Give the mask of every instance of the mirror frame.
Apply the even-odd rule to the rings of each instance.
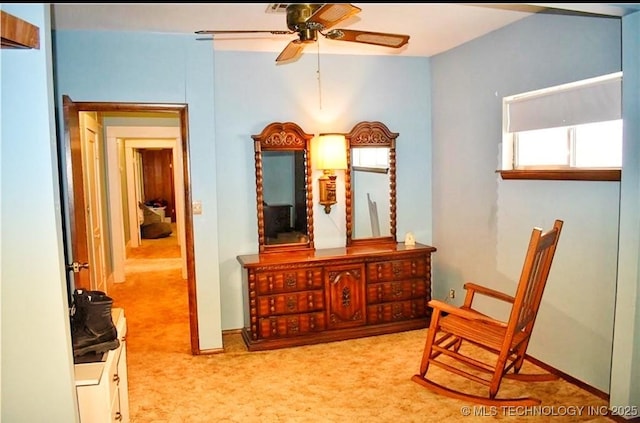
[[[314,135],[304,132],[298,125],[292,122],[273,122],[265,127],[260,134],[252,135],[254,143],[257,211],[258,225],[259,253],[266,253],[305,250],[314,250],[313,229],[313,204],[310,142]],[[305,151],[305,161],[304,165],[305,173],[306,206],[307,226],[307,242],[282,244],[266,244],[264,214],[263,171],[262,151]]]
[[[387,243],[396,243],[396,153],[395,148],[396,140],[399,134],[390,131],[385,124],[378,121],[364,121],[356,124],[349,133],[345,134],[347,149],[347,169],[345,173],[346,237],[346,247],[352,246]],[[389,147],[389,177],[390,189],[389,193],[390,207],[390,236],[363,238],[355,239],[352,235],[352,225],[354,209],[352,206],[353,192],[353,188],[351,182],[352,165],[351,160],[351,149],[355,147]]]

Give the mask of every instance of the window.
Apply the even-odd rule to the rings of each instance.
[[[621,88],[622,72],[612,74],[503,98],[503,133],[502,178],[619,180],[622,156]]]

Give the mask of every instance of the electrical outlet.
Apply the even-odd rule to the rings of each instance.
[[[455,289],[450,289],[449,294],[449,298],[454,299],[455,297]]]

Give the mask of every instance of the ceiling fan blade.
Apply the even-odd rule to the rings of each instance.
[[[311,15],[307,22],[312,22],[320,24],[324,29],[328,29],[338,23],[360,12],[361,9],[351,4],[325,4],[322,6]]]
[[[299,40],[294,40],[290,42],[283,50],[276,59],[276,62],[280,62],[289,61],[297,58],[301,55],[304,48],[307,43],[302,42]]]
[[[325,36],[330,39],[342,41],[346,41],[370,44],[395,48],[399,48],[408,43],[410,37],[409,35],[386,33],[354,30],[342,29],[335,29],[328,32]]]
[[[197,34],[208,34],[212,35],[221,34],[231,34],[264,33],[268,33],[276,35],[285,35],[294,34],[294,31],[272,30],[200,30],[195,32]]]

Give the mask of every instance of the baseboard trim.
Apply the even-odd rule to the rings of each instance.
[[[573,377],[533,357],[526,355],[526,359],[537,366],[542,368],[549,372],[586,391],[600,398],[605,400],[609,403],[610,399],[610,395]],[[606,417],[618,423],[640,423],[640,417],[636,417],[628,419],[618,415],[611,414],[607,414]]]
[[[199,351],[197,355],[210,355],[224,353],[224,348],[217,348],[213,349],[199,350]]]
[[[210,349],[204,350],[199,350],[198,355],[210,355],[224,353],[225,351],[224,346],[221,348]],[[242,330],[240,329],[231,329],[229,330],[222,330],[222,335],[235,334],[241,334]]]
[[[531,356],[526,355],[526,359],[536,365],[557,376],[602,399],[609,401],[609,394],[608,394],[573,377],[543,362]]]

